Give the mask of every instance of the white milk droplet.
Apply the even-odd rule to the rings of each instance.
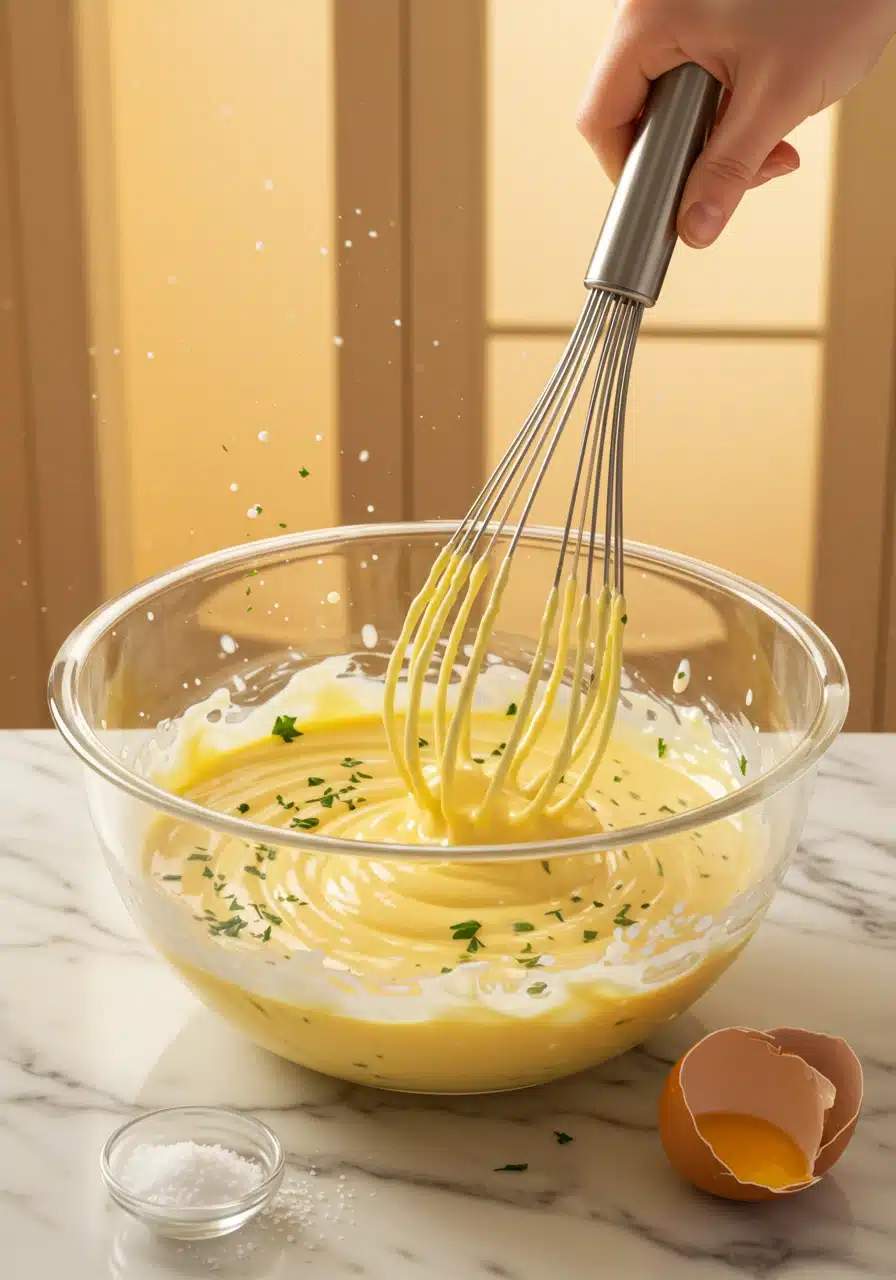
[[[365,462],[369,460],[370,455],[368,450],[365,449],[360,451],[359,455],[359,459],[361,462]]]
[[[688,688],[691,677],[691,667],[688,659],[683,658],[680,662],[673,680],[673,691],[677,693],[684,692]]]
[[[328,603],[334,604],[340,601],[340,593],[334,590],[328,593],[326,598]]]
[[[228,654],[232,654],[236,652],[238,645],[234,638],[230,635],[225,633],[221,635],[219,643],[222,650]]]
[[[361,636],[364,646],[368,649],[374,649],[377,643],[378,637],[378,633],[376,628],[373,624],[365,623],[361,629]]]

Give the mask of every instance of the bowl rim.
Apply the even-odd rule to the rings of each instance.
[[[105,1141],[100,1153],[100,1171],[106,1188],[122,1206],[150,1215],[161,1221],[198,1223],[212,1221],[264,1205],[277,1191],[282,1181],[286,1166],[286,1158],[282,1143],[273,1129],[257,1117],[232,1108],[212,1105],[186,1104],[152,1109],[132,1117],[114,1130]],[[198,1114],[210,1116],[223,1122],[235,1122],[267,1141],[272,1151],[272,1168],[255,1188],[241,1196],[231,1200],[199,1205],[178,1206],[160,1205],[128,1189],[112,1169],[115,1149],[129,1134],[163,1116],[180,1115],[185,1119]],[[175,1141],[191,1141],[188,1134]]]
[[[626,539],[624,554],[703,581],[764,613],[798,642],[810,660],[821,685],[821,698],[813,721],[788,754],[765,773],[701,807],[627,828],[551,841],[482,845],[389,845],[281,829],[211,810],[167,791],[139,776],[105,747],[84,716],[77,697],[78,674],[95,644],[128,613],[176,586],[216,570],[240,565],[274,553],[305,551],[328,544],[414,536],[450,536],[458,526],[456,521],[441,520],[340,526],[277,536],[224,548],[189,561],[135,585],[100,606],[71,632],[55,656],[48,681],[48,698],[52,719],[65,741],[86,766],[108,782],[159,812],[255,843],[272,841],[275,830],[278,845],[308,852],[346,853],[371,857],[423,861],[491,861],[526,858],[607,852],[625,845],[663,839],[735,815],[785,789],[813,767],[838,735],[849,708],[848,676],[838,651],[821,629],[799,609],[757,583],[692,557]],[[521,540],[560,541],[563,530],[546,526],[526,526]],[[598,550],[604,545],[600,534],[594,539]],[[503,532],[509,536],[515,529],[507,525]]]

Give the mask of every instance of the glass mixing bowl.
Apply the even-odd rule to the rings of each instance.
[[[226,690],[225,706],[208,710],[208,719],[241,719],[282,689],[296,672],[338,655],[346,675],[379,683],[408,606],[452,528],[444,523],[343,528],[277,538],[221,551],[154,578],[105,605],[68,637],[49,680],[52,715],[63,736],[85,764],[90,809],[109,868],[135,922],[206,1003],[274,1052],[328,1074],[385,1088],[430,1092],[475,1092],[522,1087],[581,1070],[632,1047],[689,1006],[720,975],[755,931],[798,843],[817,763],[842,726],[848,703],[847,679],[839,656],[824,635],[797,610],[757,586],[695,560],[637,544],[627,544],[625,668],[619,726],[656,748],[685,757],[696,716],[731,782],[699,807],[645,816],[637,827],[533,844],[430,848],[372,845],[257,824],[236,812],[214,812],[154,784],[149,763],[172,748],[182,714],[216,690]],[[523,947],[510,959],[485,948],[449,970],[421,963],[413,981],[395,984],[362,959],[349,971],[320,948],[278,955],[217,931],[147,873],[147,850],[160,823],[188,825],[198,850],[223,834],[270,848],[294,864],[336,855],[365,860],[388,883],[392,869],[423,860],[459,883],[458,924],[475,914],[476,895],[538,866],[561,871],[543,884],[545,894],[568,893],[578,866],[621,866],[628,849],[647,848],[658,863],[680,855],[682,835],[693,837],[711,854],[735,831],[750,841],[749,872],[719,910],[678,931],[688,903],[671,903],[662,928],[641,930],[618,918],[601,968],[583,947],[579,972],[552,973],[551,960]],[[486,664],[528,670],[556,563],[559,531],[533,528],[522,539]],[[386,901],[398,914],[414,911],[406,898]]]

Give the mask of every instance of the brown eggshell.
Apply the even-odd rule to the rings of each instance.
[[[836,1093],[834,1104],[826,1114],[823,1130],[821,1147],[814,1163],[814,1172],[817,1177],[823,1176],[840,1158],[852,1137],[859,1118],[863,1097],[863,1072],[859,1060],[847,1042],[841,1038],[795,1028],[775,1028],[766,1033],[786,1052],[795,1053],[833,1083]]]
[[[683,1175],[701,1189],[725,1198],[751,1201],[771,1199],[812,1185],[824,1170],[816,1167],[820,1149],[829,1145],[841,1152],[855,1124],[855,1056],[842,1054],[843,1042],[788,1029],[772,1034],[744,1028],[726,1028],[712,1033],[692,1047],[670,1072],[660,1103],[660,1137],[669,1160]],[[738,1180],[699,1133],[694,1117],[713,1112],[730,1112],[752,1115],[767,1120],[789,1134],[804,1153],[812,1177],[780,1190]],[[836,1089],[819,1064],[838,1066],[850,1097],[842,1108],[836,1107]],[[825,1124],[829,1114],[834,1113],[834,1123]]]

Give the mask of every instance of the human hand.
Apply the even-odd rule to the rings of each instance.
[[[717,238],[747,190],[799,168],[797,149],[783,140],[800,122],[840,99],[870,71],[896,29],[896,0],[618,0],[612,33],[595,67],[577,124],[612,180],[618,179],[652,80],[685,61],[699,63],[722,83],[726,91],[717,123],[687,182],[678,217],[678,234],[693,247],[706,247]]]

